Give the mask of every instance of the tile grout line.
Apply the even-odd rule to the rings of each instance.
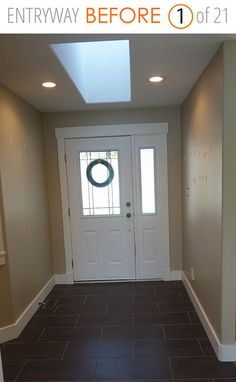
[[[95,361],[94,364],[93,370],[91,374],[91,378],[88,380],[93,381],[94,381],[94,380],[96,373],[97,363],[97,359],[93,360]]]
[[[105,314],[108,314],[109,312],[109,304],[105,304]]]
[[[46,330],[46,326],[45,328],[43,328],[41,333],[36,341],[36,343],[39,343],[44,334]]]
[[[204,357],[206,357],[206,355],[202,346],[200,342],[200,338],[197,338],[197,341],[200,347]]]
[[[57,306],[59,301],[58,302],[58,298],[51,298],[49,299],[47,301],[47,298],[44,302],[46,303],[42,306],[42,310],[46,311],[48,310],[52,310],[54,311]],[[53,306],[50,308],[45,307],[47,306],[48,302],[51,302],[49,301],[54,302]]]
[[[75,322],[75,324],[73,328],[76,328],[81,315],[79,313],[78,316]]]
[[[171,365],[170,358],[171,357],[166,358],[168,359],[168,362],[171,375],[171,379],[173,382],[174,378],[174,377]]]
[[[60,298],[56,298],[54,299],[55,301],[55,307],[60,304],[59,303]]]
[[[27,360],[24,360],[23,366],[21,367],[13,381],[16,382],[14,381],[18,381],[17,380],[24,368],[27,362]]]
[[[181,300],[181,302],[185,302],[184,301],[183,297],[180,291],[178,294]]]
[[[59,304],[57,304],[54,308],[52,314],[50,315],[54,317],[56,312],[59,307]]]
[[[193,324],[193,322],[190,315],[188,311],[187,310],[187,314],[191,324]]]
[[[66,288],[65,290],[61,297],[65,297],[67,295],[67,291],[70,289],[67,290]]]
[[[103,335],[104,325],[101,329],[100,340],[102,340]]]
[[[54,310],[52,315],[50,316],[55,316],[58,309],[59,309],[59,305],[57,306],[56,306]]]
[[[167,357],[174,360],[177,359],[184,359],[188,358],[195,359],[201,359],[208,358],[215,359],[216,357],[212,355],[207,356],[205,357],[202,355],[192,355],[188,356],[184,355],[174,355]],[[230,377],[230,378],[234,378],[235,380],[235,377]],[[197,378],[193,378],[191,379],[195,379]],[[228,377],[226,377],[227,378],[228,380]],[[198,377],[197,379],[199,379]],[[202,379],[204,379],[203,377]]]
[[[61,360],[63,360],[66,352],[68,348],[69,344],[69,340],[68,343],[67,341],[63,352],[61,358]]]
[[[164,328],[164,325],[160,325],[161,327],[164,339],[165,340],[167,340]]]

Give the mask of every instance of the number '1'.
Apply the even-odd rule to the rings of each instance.
[[[181,8],[176,11],[179,12],[180,12],[180,24],[183,24],[183,8]]]

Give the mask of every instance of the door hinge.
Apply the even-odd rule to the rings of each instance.
[[[71,216],[70,213],[70,208],[68,208],[68,216],[70,217]]]
[[[67,158],[66,153],[64,153],[64,158],[66,164],[67,162]]]
[[[72,267],[73,268],[74,268],[74,264],[73,260],[71,261]]]

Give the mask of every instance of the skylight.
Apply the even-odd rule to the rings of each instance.
[[[86,103],[100,103],[123,102],[127,102],[131,101],[130,77],[130,65],[129,44],[129,40],[118,40],[114,41],[109,41],[87,42],[75,43],[53,44],[51,46],[57,57],[76,86],[84,99]]]

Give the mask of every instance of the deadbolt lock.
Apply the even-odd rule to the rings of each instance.
[[[126,202],[126,206],[129,207],[131,206],[131,203],[130,202]]]

